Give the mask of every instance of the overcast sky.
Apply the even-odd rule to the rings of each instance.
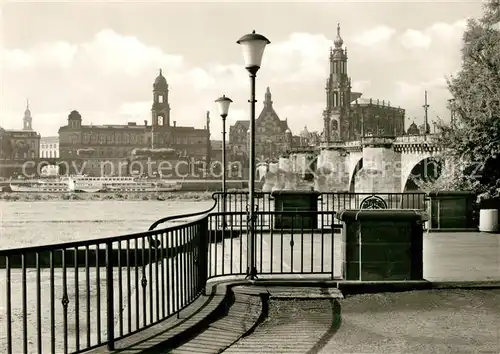
[[[170,87],[171,120],[180,125],[204,127],[206,110],[211,111],[213,138],[220,138],[221,124],[214,100],[224,93],[235,101],[229,112],[229,122],[248,118],[249,79],[244,68],[240,47],[235,43],[241,36],[254,30],[268,37],[271,43],[266,50],[257,79],[257,107],[260,112],[266,86],[270,86],[275,109],[282,120],[287,118],[293,132],[298,133],[307,124],[309,130],[321,130],[329,49],[336,34],[337,21],[341,23],[341,33],[348,50],[348,69],[355,91],[363,92],[363,97],[384,100],[406,109],[407,123],[422,123],[424,90],[428,90],[430,119],[440,116],[447,118],[446,101],[449,97],[444,78],[460,69],[461,38],[467,17],[479,17],[482,11],[480,1],[426,2],[286,2],[195,2],[187,3],[105,2],[89,3],[3,3],[1,18],[2,44],[0,81],[1,85],[0,126],[10,129],[21,129],[25,100],[29,98],[34,128],[44,136],[57,135],[58,128],[65,124],[69,112],[75,108],[81,113],[85,124],[125,124],[130,121],[142,122],[151,119],[152,84],[161,67]]]

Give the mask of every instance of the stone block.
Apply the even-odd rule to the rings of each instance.
[[[429,229],[432,231],[451,229],[458,230],[468,230],[477,228],[475,211],[476,193],[467,191],[462,192],[458,191],[443,191],[441,192],[430,192],[428,196],[430,200],[429,207],[430,220]]]
[[[318,198],[320,194],[319,192],[311,191],[275,191],[270,195],[274,198],[275,212],[318,212]],[[277,229],[316,229],[318,225],[318,215],[314,213],[297,213],[296,215],[290,214],[276,214],[274,226]]]
[[[343,241],[345,253],[344,267],[346,280],[423,280],[422,254],[423,250],[423,232],[422,223],[427,219],[424,214],[411,210],[370,210],[346,210],[339,212],[338,217],[344,224],[343,235]]]

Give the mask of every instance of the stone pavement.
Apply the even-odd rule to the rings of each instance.
[[[437,233],[424,233],[423,261],[424,273],[424,278],[430,281],[473,281],[500,280],[500,234],[495,234],[476,232],[441,232]]]
[[[459,353],[500,353],[500,290],[422,290],[409,292],[357,295],[343,299],[302,301],[295,300],[281,301],[270,301],[269,318],[250,335],[241,339],[222,353],[322,353],[326,354],[369,353],[383,354],[390,353],[409,353],[413,354],[428,353],[450,354]]]

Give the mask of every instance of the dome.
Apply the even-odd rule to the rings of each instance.
[[[344,42],[340,35],[340,24],[338,24],[337,29],[337,35],[334,41],[335,48],[341,48]]]
[[[81,119],[81,116],[79,112],[75,110],[73,110],[73,112],[72,110],[68,116],[68,119]]]
[[[162,70],[160,68],[159,74],[155,80],[153,86],[154,89],[157,90],[167,89],[168,87],[168,85],[166,79],[162,74]]]
[[[411,135],[419,135],[420,131],[417,125],[416,125],[414,121],[409,127],[407,131],[408,134]]]
[[[292,134],[291,130],[289,128],[286,130],[286,134]]]

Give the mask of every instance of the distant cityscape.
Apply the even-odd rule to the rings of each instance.
[[[171,149],[170,159],[195,161],[206,164],[222,160],[222,142],[211,139],[210,124],[210,113],[206,112],[206,124],[203,128],[178,125],[176,120],[172,120],[169,98],[169,85],[161,70],[153,83],[151,115],[151,123],[130,122],[120,125],[103,124],[99,125],[85,124],[85,118],[77,109],[68,113],[67,124],[59,128],[58,136],[42,137],[33,128],[34,119],[28,100],[24,113],[21,130],[7,130],[0,127],[0,162],[2,166],[0,173],[2,177],[11,177],[19,173],[20,169],[26,161],[45,159],[49,165],[55,165],[57,160],[77,161],[85,167],[83,173],[90,176],[98,176],[103,173],[102,165],[104,161],[114,173],[126,174],[131,171],[122,171],[136,149]],[[303,130],[295,134],[291,130],[286,119],[281,119],[275,108],[270,87],[266,89],[262,110],[256,120],[256,157],[263,162],[277,161],[279,157],[295,149],[316,147],[323,143],[340,142],[358,140],[364,136],[387,136],[418,135],[430,132],[429,126],[417,126],[414,122],[405,129],[405,110],[391,105],[389,101],[363,98],[361,93],[351,91],[351,80],[347,71],[347,53],[338,25],[336,37],[329,53],[329,74],[326,80],[326,102],[322,116],[323,132],[309,131],[305,125]],[[227,161],[239,162],[245,167],[247,163],[249,120],[239,120],[229,127],[226,155]],[[319,117],[304,117],[305,121],[312,119],[322,119]]]

